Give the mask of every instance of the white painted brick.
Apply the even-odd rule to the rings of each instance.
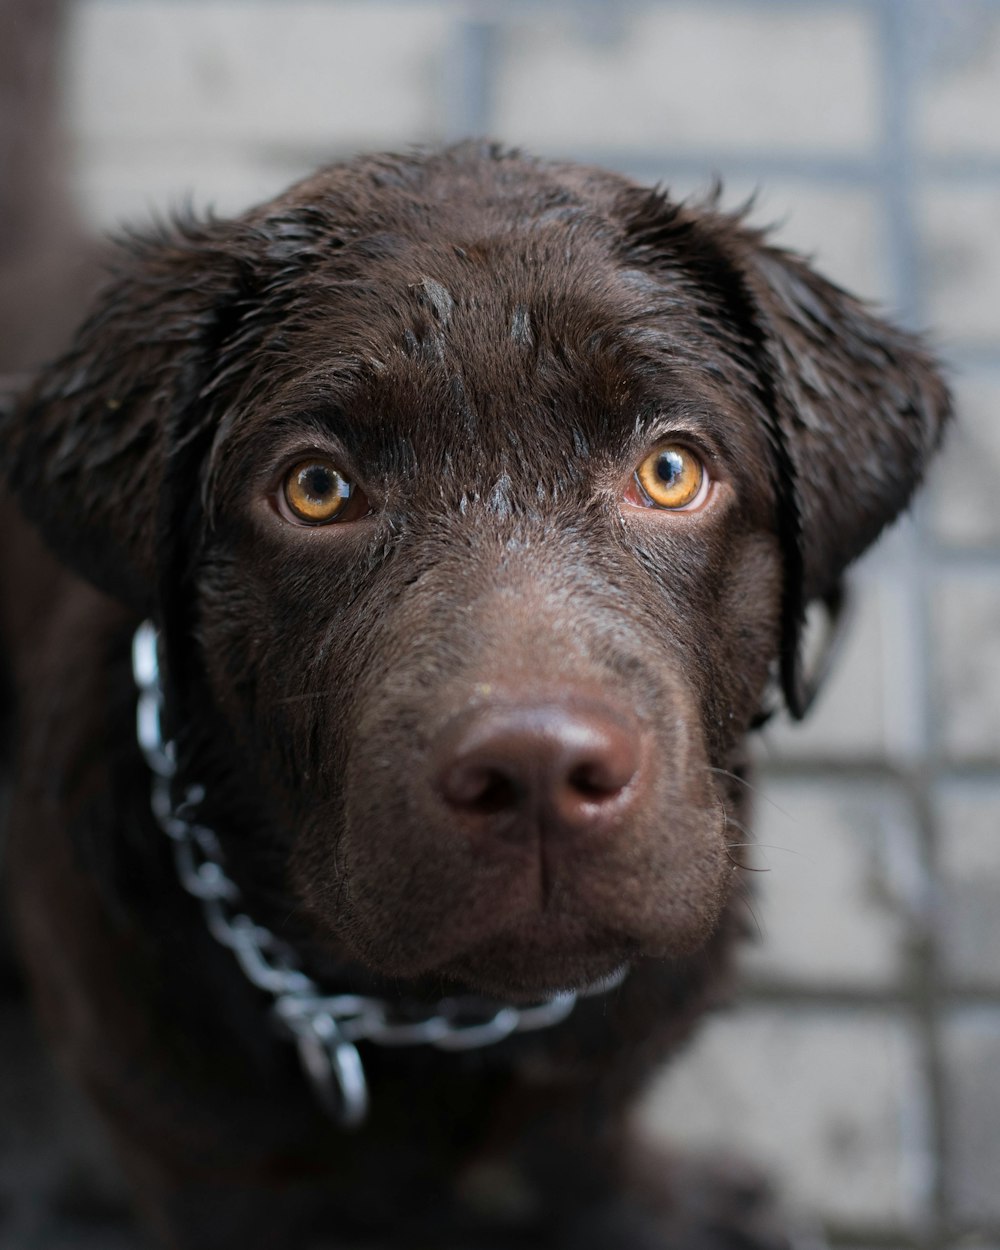
[[[939,341],[946,347],[949,341],[969,341],[993,346],[1000,335],[1000,228],[1000,186],[934,185],[926,189],[917,209],[924,261],[923,287],[926,317],[934,327]]]
[[[83,0],[70,8],[67,106],[74,132],[85,149],[125,143],[151,148],[172,140],[206,148],[223,145],[380,145],[434,137],[442,127],[441,102],[450,25],[449,6],[439,3],[392,4],[377,0],[242,0],[238,5],[222,0],[181,3],[172,0]]]
[[[830,779],[817,783],[764,780],[759,796],[754,796],[754,833],[757,844],[750,862],[761,870],[748,878],[755,895],[752,903],[762,936],[745,951],[744,967],[753,978],[789,986],[886,989],[903,977],[916,917],[926,892],[914,831],[914,818],[902,794],[889,787],[865,783],[848,785]]]
[[[957,761],[995,762],[1000,755],[1000,579],[985,575],[952,573],[938,577],[933,607],[935,652],[936,702],[939,735],[948,757]]]
[[[315,165],[277,159],[272,160],[238,147],[211,154],[196,144],[174,141],[157,144],[154,152],[144,149],[127,157],[119,151],[99,153],[75,166],[72,185],[79,208],[89,228],[102,232],[118,229],[122,224],[141,225],[153,217],[191,204],[197,212],[212,209],[222,215],[231,215],[275,196],[295,180],[312,171]]]
[[[1000,1083],[996,1078],[1000,1065],[1000,1011],[984,1008],[959,1014],[945,1032],[945,1063],[949,1113],[950,1165],[947,1177],[950,1198],[957,1208],[959,1217],[968,1221],[1000,1221],[1000,1188],[997,1183],[1000,1172]]]
[[[776,223],[775,241],[803,254],[826,276],[857,295],[870,300],[887,302],[891,295],[891,280],[887,264],[888,251],[879,203],[873,191],[862,188],[836,186],[807,179],[768,179],[762,180],[751,220],[763,224]]]
[[[1000,154],[1000,14],[994,6],[952,0],[948,5],[926,6],[931,23],[927,41],[933,40],[933,47],[927,47],[924,69],[915,98],[915,135],[923,150],[942,156]]]
[[[752,225],[768,228],[770,240],[802,254],[825,276],[865,299],[886,302],[891,298],[891,279],[888,269],[884,221],[876,192],[863,186],[845,186],[816,178],[766,175],[754,181],[741,176],[724,179],[722,206],[733,210],[743,206],[752,196],[754,202],[748,220]],[[657,179],[677,198],[703,198],[712,186],[713,171],[707,169],[702,179],[674,177],[667,159]],[[647,174],[638,181],[653,181]]]
[[[1000,855],[997,844],[1000,831],[1000,786],[988,783],[973,785],[954,784],[943,788],[938,797],[940,930],[941,943],[946,969],[957,982],[993,988],[1000,985]]]
[[[872,30],[867,13],[847,5],[767,7],[725,4],[642,6],[625,10],[609,39],[566,12],[512,24],[505,37],[495,100],[497,129],[506,139],[552,149],[604,146],[633,150],[643,145],[654,150],[714,148],[725,152],[749,148],[838,154],[871,148],[877,132],[877,82]]]
[[[768,1171],[793,1203],[829,1220],[884,1227],[918,1220],[926,1200],[924,1111],[919,1092],[919,1064],[915,1044],[901,1022],[889,1016],[753,1007],[712,1019],[693,1048],[663,1076],[643,1107],[641,1121],[645,1129],[679,1147],[726,1155],[743,1154]]]
[[[910,625],[903,575],[880,551],[866,558],[864,570],[851,574],[857,604],[838,662],[805,721],[794,724],[783,712],[758,736],[763,759],[789,758],[816,760],[843,759],[859,760],[909,755],[916,749],[914,717],[910,705],[914,693],[910,669],[913,658],[911,642],[906,636]]]
[[[958,419],[948,434],[944,452],[932,478],[932,512],[936,532],[945,543],[973,547],[1000,547],[1000,509],[997,505],[997,485],[1000,477],[1000,371],[980,372],[960,377],[955,384],[955,396]]]

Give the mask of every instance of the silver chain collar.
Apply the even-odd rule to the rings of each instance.
[[[248,981],[272,998],[272,1016],[280,1028],[296,1042],[301,1063],[324,1110],[343,1128],[357,1127],[366,1119],[369,1103],[368,1086],[357,1042],[366,1041],[386,1046],[429,1045],[444,1051],[472,1050],[494,1044],[516,1033],[543,1029],[563,1021],[573,1009],[579,995],[566,991],[536,1005],[518,1007],[471,997],[451,997],[424,1009],[423,1018],[399,1020],[399,1007],[381,999],[354,994],[328,994],[300,968],[294,949],[243,911],[241,891],[225,870],[223,852],[217,835],[196,818],[206,793],[202,785],[186,785],[180,802],[174,800],[177,771],[175,742],[164,737],[161,715],[164,701],[158,658],[158,636],[155,626],[148,620],[138,627],[133,639],[132,664],[137,692],[137,739],[152,775],[151,806],[156,822],[172,842],[178,875],[184,889],[200,902],[207,927],[214,938],[233,953]],[[622,983],[624,970],[580,992],[583,997],[605,993]]]

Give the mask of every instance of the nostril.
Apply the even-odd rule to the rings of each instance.
[[[441,790],[445,798],[452,806],[485,815],[495,814],[520,806],[524,796],[524,787],[498,768],[485,767],[460,761],[445,773],[441,782]]]
[[[622,791],[634,775],[635,769],[626,765],[615,768],[608,760],[590,760],[572,767],[567,776],[567,782],[570,789],[584,799],[593,802],[597,802],[614,797]]]

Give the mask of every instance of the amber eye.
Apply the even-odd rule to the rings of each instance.
[[[281,486],[282,499],[291,518],[310,525],[323,525],[343,517],[355,492],[353,486],[329,460],[318,458],[304,460],[294,465],[285,475]]]
[[[643,460],[636,471],[635,478],[647,503],[655,507],[675,510],[687,508],[700,502],[707,491],[709,479],[700,459],[686,447],[672,444],[659,447]]]

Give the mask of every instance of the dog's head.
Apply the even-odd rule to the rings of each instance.
[[[210,724],[213,742],[200,744],[272,852],[315,932],[377,971],[409,976],[435,971],[493,991],[524,993],[585,982],[640,954],[684,954],[706,941],[730,889],[725,777],[778,669],[793,711],[800,711],[796,637],[805,604],[834,590],[845,567],[905,505],[947,414],[946,394],[919,345],[728,215],[681,206],[614,175],[464,145],[434,156],[368,158],[324,172],[237,220],[178,225],[126,245],[117,274],[68,354],[41,378],[7,429],[7,470],[24,507],[65,561],[163,626],[181,734]]]

